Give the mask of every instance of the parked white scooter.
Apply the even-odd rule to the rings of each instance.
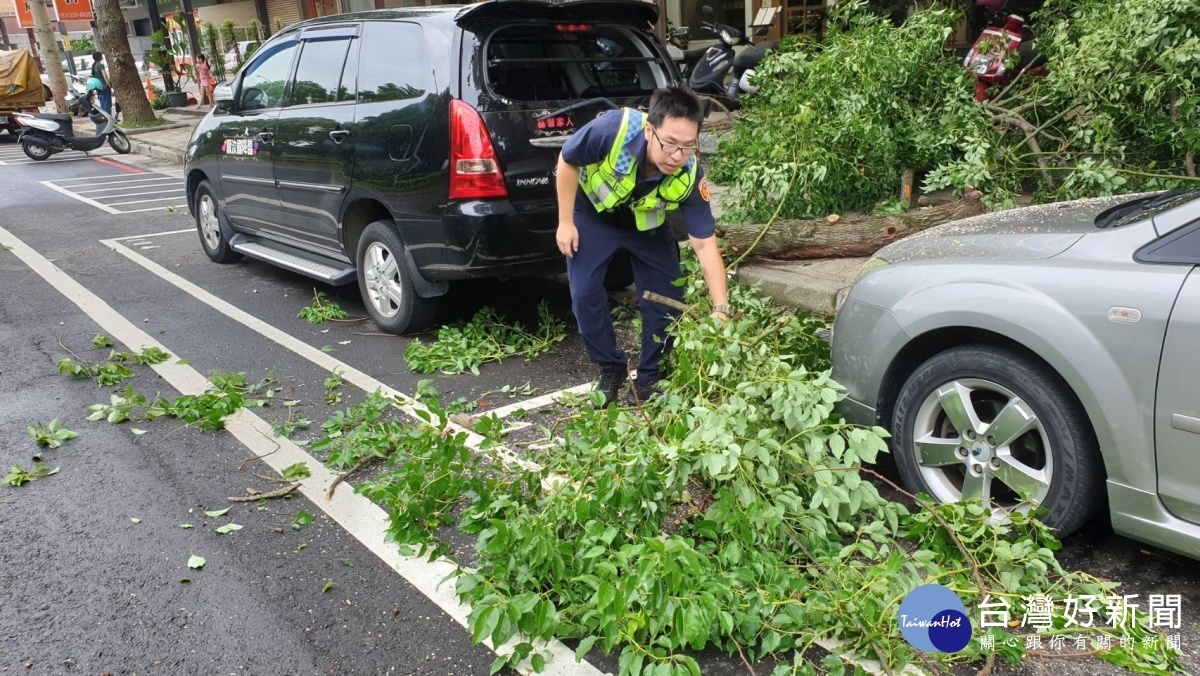
[[[117,153],[126,154],[131,151],[131,144],[123,131],[116,127],[113,115],[101,109],[90,94],[71,102],[69,109],[73,110],[82,105],[88,106],[91,110],[89,117],[97,124],[98,128],[95,136],[74,136],[72,114],[14,113],[13,118],[20,126],[19,141],[25,154],[33,160],[41,161],[65,150],[78,150],[86,153],[98,149],[107,142]]]

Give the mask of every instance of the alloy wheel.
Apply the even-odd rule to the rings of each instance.
[[[366,251],[364,275],[369,299],[377,312],[384,317],[389,318],[396,316],[404,299],[403,281],[401,277],[397,258],[388,248],[379,242],[372,242]]]
[[[201,231],[201,235],[207,248],[211,251],[217,251],[221,241],[221,236],[216,211],[216,205],[211,195],[204,193],[200,197],[197,209],[197,213]]]
[[[1005,387],[985,379],[959,379],[941,385],[926,397],[917,411],[912,432],[918,469],[932,495],[942,502],[973,501],[992,511],[994,517],[1001,520],[1011,510],[1026,511],[1046,498],[1054,476],[1054,452],[1045,427],[1030,405]]]

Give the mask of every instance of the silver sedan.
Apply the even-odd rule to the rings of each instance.
[[[856,283],[841,300],[832,338],[834,378],[848,390],[841,410],[850,422],[882,426],[894,433],[893,450],[899,472],[908,486],[943,501],[978,500],[1002,519],[1006,511],[1040,505],[1049,511],[1041,518],[1063,536],[1075,531],[1106,503],[1116,532],[1200,559],[1200,270],[1200,191],[1173,192],[1053,204],[990,214],[937,227],[886,247],[866,263]]]

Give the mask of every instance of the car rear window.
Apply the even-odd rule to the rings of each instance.
[[[519,101],[551,101],[571,99],[635,97],[649,95],[654,89],[669,84],[667,75],[657,51],[645,36],[628,26],[558,23],[539,23],[500,27],[483,42],[486,53],[486,85],[496,96]]]

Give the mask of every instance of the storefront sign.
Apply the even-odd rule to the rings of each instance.
[[[90,3],[90,0],[54,0],[54,4],[60,21],[89,21],[93,20],[93,15]]]

